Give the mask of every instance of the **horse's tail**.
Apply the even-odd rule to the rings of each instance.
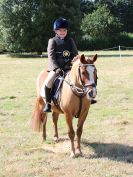
[[[41,130],[41,126],[44,120],[45,116],[46,115],[42,114],[42,111],[44,104],[43,98],[40,95],[40,91],[42,86],[44,82],[45,76],[45,72],[43,71],[41,71],[37,78],[36,83],[37,98],[36,99],[34,108],[32,114],[31,123],[31,127],[33,131],[39,131]]]
[[[36,100],[34,108],[32,114],[31,123],[31,127],[33,131],[40,131],[41,130],[42,120],[42,106],[40,98],[37,97]]]

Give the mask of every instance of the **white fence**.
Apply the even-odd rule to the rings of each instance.
[[[133,57],[133,47],[122,46],[118,45],[120,46],[116,46],[111,48],[102,49],[97,51],[99,57],[121,57],[119,58],[124,57]],[[20,53],[16,53],[16,57],[18,55],[23,55],[24,58],[24,56],[27,57],[32,55],[34,57],[47,57],[47,53],[42,52],[44,53],[42,55],[38,55],[34,53],[31,53],[24,52]],[[4,53],[11,54],[15,55],[15,53],[10,52],[6,52]],[[91,51],[91,54],[95,52]],[[0,53],[3,53],[1,50]],[[85,54],[88,55],[88,52]]]
[[[121,46],[120,45],[115,47],[103,49],[98,51],[99,55],[99,56],[103,57],[107,56],[120,57],[120,58],[123,57],[133,57],[133,47]],[[112,50],[113,52],[114,53],[111,52]]]

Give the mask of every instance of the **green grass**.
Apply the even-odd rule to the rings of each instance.
[[[46,67],[47,59],[43,58],[11,58],[4,55],[0,55],[0,162],[0,177],[69,177],[129,177],[133,176],[133,143],[132,139],[133,117],[133,58],[99,58],[96,64],[98,72],[98,94],[97,98],[98,102],[96,105],[92,105],[91,107],[85,123],[82,138],[82,144],[81,144],[84,156],[79,158],[73,159],[69,159],[69,147],[70,143],[67,134],[67,127],[63,116],[63,114],[59,120],[59,134],[62,139],[58,144],[53,141],[53,128],[51,117],[51,113],[48,118],[47,129],[47,141],[43,143],[41,133],[32,132],[29,127],[29,123],[36,95],[35,84],[38,73]],[[74,126],[76,129],[77,119],[74,119]]]

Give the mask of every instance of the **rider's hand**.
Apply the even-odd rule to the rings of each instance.
[[[61,75],[62,74],[62,70],[59,68],[58,68],[55,70],[56,74]]]
[[[80,59],[79,58],[79,55],[78,55],[74,57],[72,61],[73,64],[76,60]]]

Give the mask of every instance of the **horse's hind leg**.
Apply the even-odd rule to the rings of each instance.
[[[43,112],[42,113],[41,117],[42,116],[43,127],[43,131],[42,136],[43,136],[43,140],[46,140],[46,128],[47,118],[47,114]]]
[[[52,113],[53,120],[54,134],[54,140],[57,141],[58,141],[58,137],[59,139],[58,134],[58,124],[57,126],[59,114],[55,112]]]

